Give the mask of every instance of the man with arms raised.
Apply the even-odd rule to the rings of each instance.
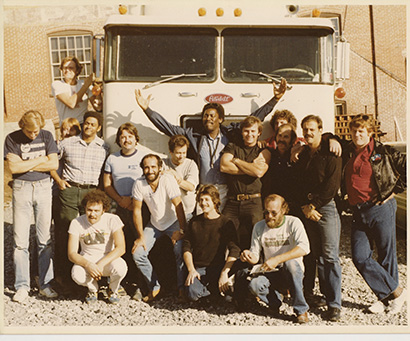
[[[236,138],[238,134],[238,123],[233,123],[228,126],[222,125],[225,115],[223,105],[216,103],[207,103],[202,110],[202,116],[203,130],[199,132],[195,132],[192,128],[183,128],[169,123],[163,116],[149,108],[151,94],[146,98],[142,97],[141,90],[135,90],[136,100],[138,104],[150,120],[160,131],[169,136],[180,134],[187,137],[191,145],[193,153],[193,158],[199,166],[200,184],[212,184],[216,185],[220,194],[222,211],[226,201],[227,189],[225,176],[220,171],[220,161],[223,150],[228,143]],[[261,120],[267,116],[282,97],[286,90],[286,81],[283,77],[279,88],[273,84],[274,90],[274,97],[263,106],[251,114]]]

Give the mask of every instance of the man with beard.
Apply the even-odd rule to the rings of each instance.
[[[301,124],[306,144],[299,156],[299,160],[294,167],[297,180],[297,201],[302,210],[304,217],[304,223],[308,236],[312,252],[303,259],[306,267],[304,284],[306,297],[310,305],[322,306],[328,304],[328,319],[333,322],[340,320],[341,306],[341,267],[339,257],[339,248],[341,228],[340,218],[334,199],[340,187],[342,166],[342,159],[336,156],[330,152],[328,142],[322,138],[322,121],[320,117],[313,115],[308,115],[303,119]],[[316,273],[316,265],[318,270],[320,289],[325,296],[326,301],[321,297],[317,297],[313,295]]]
[[[164,234],[171,238],[174,246],[173,248],[176,260],[177,272],[177,285],[181,296],[183,289],[183,279],[182,238],[186,224],[186,220],[179,187],[173,176],[169,175],[161,175],[162,161],[158,155],[152,154],[148,154],[141,160],[141,167],[145,176],[136,180],[133,186],[132,193],[133,199],[133,218],[138,237],[135,241],[131,251],[136,265],[141,272],[147,284],[149,292],[146,296],[142,298],[145,303],[154,300],[160,292],[160,285],[156,274],[148,257],[149,252],[153,247],[157,239]],[[144,228],[142,217],[142,202],[146,203],[151,214],[150,222]],[[134,300],[139,298],[134,296]]]
[[[222,151],[229,142],[237,140],[239,133],[239,123],[232,123],[227,126],[222,125],[225,116],[223,106],[218,103],[207,103],[202,110],[202,116],[203,130],[197,132],[192,128],[183,128],[169,123],[163,116],[149,108],[151,94],[146,98],[142,97],[141,90],[135,90],[136,100],[138,104],[150,120],[160,131],[169,136],[180,134],[186,136],[191,145],[192,153],[191,157],[195,160],[199,168],[199,184],[213,184],[217,187],[220,194],[221,204],[220,210],[223,210],[226,202],[227,191],[228,191],[224,174],[220,172],[220,166]],[[274,97],[260,108],[251,114],[263,121],[265,117],[269,114],[285,93],[286,89],[286,81],[283,77],[279,88],[273,82],[274,93]]]
[[[295,178],[294,180],[292,164],[290,160],[291,152],[291,148],[296,140],[297,137],[295,128],[290,124],[287,123],[280,126],[277,131],[275,141],[276,148],[269,148],[271,154],[271,158],[268,171],[267,171],[262,180],[263,183],[262,190],[263,199],[270,194],[278,194],[285,198],[290,208],[291,212],[294,211],[293,206],[293,197]]]
[[[293,299],[293,308],[297,316],[297,323],[305,323],[309,321],[307,312],[309,308],[304,297],[303,288],[304,265],[302,257],[309,253],[309,242],[303,224],[299,218],[288,215],[288,205],[282,196],[272,194],[264,199],[264,215],[265,219],[258,222],[253,229],[250,248],[241,252],[240,260],[251,265],[257,265],[262,259],[263,263],[253,267],[251,272],[247,269],[237,272],[234,288],[234,300],[242,306],[248,289],[252,294],[269,307],[271,311],[277,314],[282,303],[283,294],[281,291],[289,286],[291,295]],[[252,276],[249,283],[248,276]]]

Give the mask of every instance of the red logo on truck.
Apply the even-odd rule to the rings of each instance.
[[[233,99],[231,96],[224,94],[213,94],[209,95],[204,99],[208,102],[223,104],[229,103],[233,101]]]

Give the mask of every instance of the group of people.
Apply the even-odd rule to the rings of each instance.
[[[148,255],[157,241],[164,234],[172,241],[176,270],[176,287],[179,299],[197,301],[206,297],[217,299],[231,297],[238,309],[247,310],[246,304],[252,297],[278,315],[284,296],[290,294],[297,323],[307,323],[309,307],[327,306],[328,320],[337,321],[341,318],[342,295],[342,274],[339,256],[341,225],[337,203],[340,192],[347,196],[353,215],[351,234],[353,263],[378,299],[368,308],[372,313],[399,312],[408,295],[399,282],[395,238],[395,194],[406,188],[406,156],[374,139],[374,124],[368,115],[359,115],[350,120],[351,142],[341,140],[329,133],[323,134],[322,119],[315,115],[308,115],[301,122],[303,138],[296,137],[296,118],[288,110],[276,111],[272,116],[273,137],[261,142],[262,122],[286,92],[286,79],[279,86],[273,85],[273,98],[241,122],[224,126],[224,107],[217,103],[207,103],[202,110],[203,129],[199,131],[174,125],[150,108],[150,96],[144,98],[140,90],[135,91],[136,102],[158,129],[169,136],[169,157],[164,159],[139,147],[138,131],[132,123],[124,123],[117,129],[116,142],[121,150],[110,155],[108,145],[98,136],[103,120],[101,113],[86,110],[81,120],[71,115],[61,120],[61,140],[57,144],[50,133],[44,130],[44,117],[37,111],[24,113],[19,123],[21,129],[6,136],[4,156],[13,175],[15,293],[13,300],[21,303],[28,297],[30,282],[28,246],[31,214],[34,209],[38,251],[39,295],[53,299],[59,295],[51,286],[53,278],[61,295],[81,285],[89,289],[84,301],[90,304],[98,300],[99,280],[108,276],[108,302],[116,304],[120,299],[121,283],[131,268],[136,268],[143,285],[133,295],[134,299],[149,302],[161,296],[161,283]],[[56,100],[67,106],[72,100],[76,109],[87,89],[75,81],[69,93],[56,93]],[[69,58],[60,64],[67,84],[79,75],[76,62]],[[54,219],[54,258],[49,227]],[[319,279],[320,295],[315,294],[316,274]],[[373,260],[373,242],[377,247],[378,260]],[[115,214],[110,213],[111,202],[115,202]]]

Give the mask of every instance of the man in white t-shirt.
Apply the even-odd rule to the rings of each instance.
[[[240,256],[240,261],[255,265],[263,258],[263,263],[253,268],[250,274],[246,272],[246,276],[236,276],[236,280],[234,292],[236,302],[243,302],[244,287],[247,286],[253,295],[266,304],[273,312],[278,313],[281,305],[283,296],[279,290],[289,285],[291,295],[293,299],[293,307],[296,314],[298,323],[305,323],[309,321],[307,312],[309,308],[303,293],[303,283],[304,271],[303,256],[310,252],[309,241],[303,225],[299,218],[287,215],[289,208],[284,198],[276,194],[271,194],[264,199],[264,213],[265,219],[256,223],[253,229],[250,249],[242,252]],[[250,282],[244,281],[251,274]],[[289,280],[284,284],[284,279]]]
[[[99,287],[97,282],[104,276],[110,276],[108,301],[113,304],[119,303],[118,289],[121,281],[125,276],[127,272],[127,266],[125,261],[121,257],[125,251],[125,242],[122,229],[123,224],[120,218],[116,215],[107,212],[110,208],[110,199],[102,190],[93,190],[85,195],[82,202],[85,208],[85,213],[72,221],[69,228],[68,251],[69,260],[74,263],[71,274],[72,278],[77,284],[87,287],[89,291],[85,299],[86,303],[91,304],[96,302]],[[80,245],[81,252],[77,252]]]
[[[160,293],[160,284],[151,263],[148,258],[148,254],[154,245],[156,240],[164,234],[171,238],[174,245],[174,252],[176,260],[177,274],[177,283],[180,294],[182,293],[184,280],[183,278],[182,237],[186,224],[186,220],[179,187],[174,177],[169,175],[160,173],[162,166],[162,160],[158,155],[152,154],[148,154],[142,159],[141,164],[145,178],[140,178],[135,181],[132,191],[134,209],[133,214],[134,224],[137,231],[138,237],[135,241],[132,250],[133,258],[138,268],[141,272],[147,284],[149,292],[142,300],[146,302],[151,301]],[[150,220],[144,230],[141,210],[143,201],[146,203],[151,214]],[[133,299],[139,299],[135,295]]]
[[[127,276],[123,282],[134,282],[134,278],[139,276],[132,257],[131,250],[136,237],[136,231],[134,227],[133,218],[132,188],[135,180],[144,175],[140,166],[142,158],[149,152],[138,144],[139,136],[136,128],[132,123],[128,122],[123,124],[118,128],[115,142],[121,147],[120,151],[110,154],[105,163],[104,170],[104,190],[117,204],[115,213],[120,217],[124,224],[124,232],[126,244],[126,252],[123,256],[128,266],[128,272]]]
[[[61,61],[60,68],[63,76],[63,80],[57,80],[52,83],[52,94],[55,98],[56,106],[60,121],[60,125],[64,119],[71,117],[76,118],[82,125],[83,121],[83,117],[88,108],[88,100],[89,98],[92,102],[94,98],[89,88],[93,80],[93,74],[90,74],[84,81],[77,78],[81,73],[83,66],[76,57],[68,56]]]
[[[168,142],[170,157],[163,160],[164,166],[164,172],[172,175],[178,183],[181,193],[181,197],[183,204],[185,213],[188,221],[192,218],[193,212],[195,208],[196,199],[195,196],[195,190],[199,182],[199,170],[197,165],[194,160],[186,158],[189,145],[189,140],[183,135],[173,135]]]

